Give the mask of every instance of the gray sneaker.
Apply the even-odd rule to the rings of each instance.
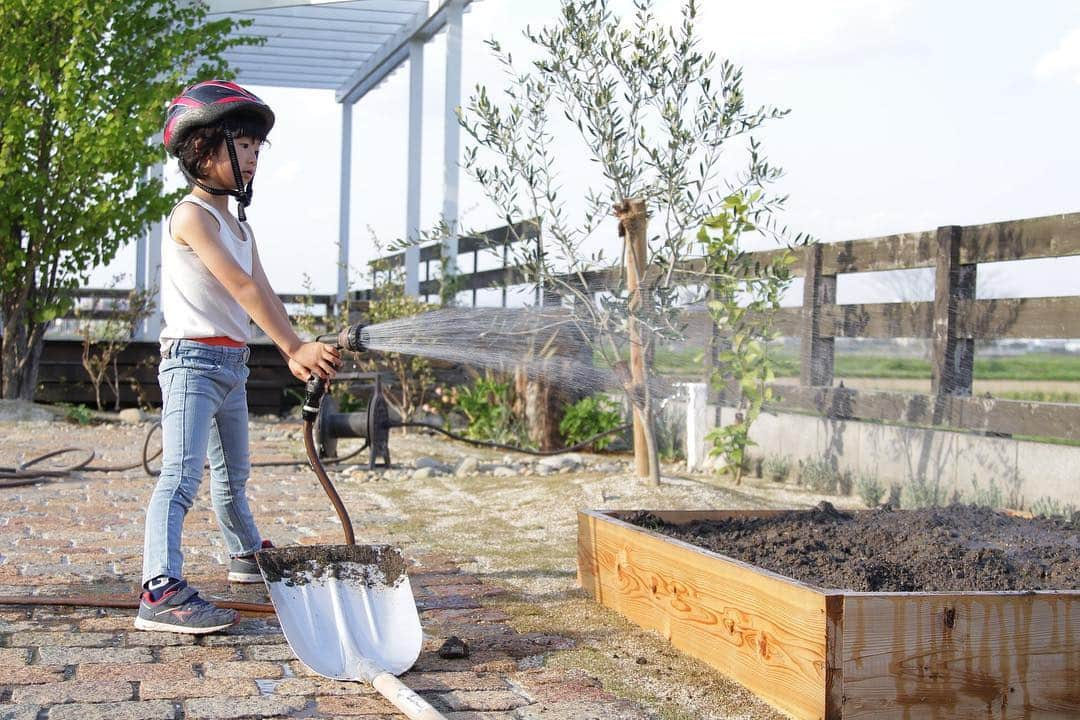
[[[258,567],[254,554],[231,559],[227,577],[228,581],[238,583],[263,583],[263,577]],[[273,544],[268,540],[262,540],[261,549],[272,548]]]
[[[198,592],[189,586],[186,581],[181,581],[173,586],[157,601],[152,601],[150,591],[143,591],[138,614],[133,625],[141,630],[173,632],[198,635],[214,632],[229,627],[237,621],[239,615],[233,610],[218,607],[198,596]]]

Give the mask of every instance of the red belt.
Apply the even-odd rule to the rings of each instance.
[[[196,342],[213,346],[222,346],[236,348],[241,348],[246,347],[246,343],[238,341],[227,336],[214,336],[216,337],[188,338]]]

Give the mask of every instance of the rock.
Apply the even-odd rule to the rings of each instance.
[[[495,467],[495,468],[492,474],[496,477],[509,477],[518,475],[518,472],[515,468],[502,465]]]
[[[413,462],[413,466],[418,469],[423,468],[438,468],[443,466],[443,463],[431,457],[419,457]]]
[[[458,477],[462,477],[478,471],[479,466],[479,462],[477,458],[473,456],[468,456],[463,458],[456,468],[454,474]]]
[[[25,421],[52,421],[58,414],[43,406],[19,400],[0,400],[0,420]]]
[[[540,460],[538,464],[538,470],[542,467],[549,468],[555,472],[565,469],[568,471],[579,468],[583,464],[581,456],[576,454],[564,454],[546,457]]]
[[[127,408],[120,411],[118,417],[122,422],[130,424],[138,424],[146,420],[146,414],[139,408]]]
[[[425,480],[434,477],[438,474],[433,467],[423,467],[414,471],[411,475],[411,479],[416,480]]]
[[[610,474],[614,474],[622,472],[622,467],[619,463],[611,462],[605,462],[597,465],[592,469],[597,473]]]

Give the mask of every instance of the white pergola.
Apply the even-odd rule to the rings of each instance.
[[[442,214],[451,231],[443,241],[442,255],[452,266],[457,258],[460,128],[455,114],[461,97],[462,42],[462,15],[473,0],[445,0],[431,13],[428,0],[202,0],[209,8],[209,20],[226,16],[252,22],[233,34],[267,38],[262,45],[234,47],[224,54],[241,84],[334,90],[336,100],[342,105],[341,176],[339,219],[338,302],[346,295],[349,251],[352,123],[352,106],[409,60],[408,155],[406,230],[410,240],[419,238],[422,151],[423,57],[425,44],[441,31],[447,30],[444,129],[444,193]],[[148,237],[138,240],[136,284],[141,288],[157,284],[160,265],[161,226],[157,223]],[[406,293],[419,295],[419,247],[414,245],[406,251]],[[160,327],[157,317],[145,327],[144,336],[156,337]]]

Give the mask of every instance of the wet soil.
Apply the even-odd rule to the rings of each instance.
[[[645,511],[622,515],[628,522],[819,587],[864,591],[1004,591],[1080,589],[1080,522],[1041,518],[1029,519],[999,513],[986,508],[962,505],[916,510],[896,510],[886,507],[846,514],[824,501],[811,510],[787,512],[771,517],[692,522],[674,526]]]
[[[360,584],[369,588],[379,585],[394,586],[406,575],[406,563],[399,549],[388,545],[329,545],[325,546],[296,546],[275,548],[257,551],[256,556],[261,572],[268,583],[283,582],[287,586],[300,586],[326,578],[331,578]]]

